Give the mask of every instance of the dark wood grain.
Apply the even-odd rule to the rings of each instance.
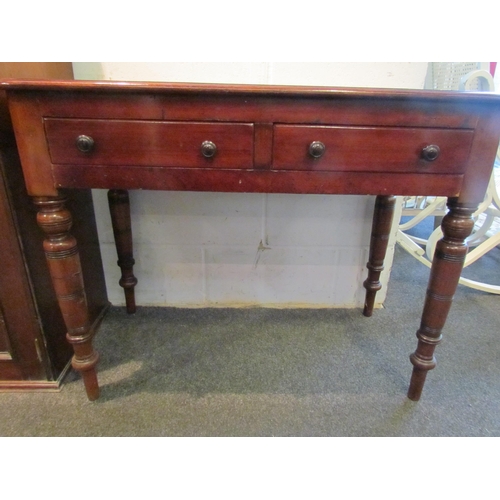
[[[117,263],[121,270],[122,275],[119,284],[124,289],[127,313],[132,314],[136,312],[136,306],[134,289],[137,283],[137,278],[134,276],[133,269],[135,262],[133,255],[133,247],[129,195],[127,190],[117,189],[108,190],[108,200],[115,242],[118,258]]]
[[[369,88],[288,85],[232,84],[173,82],[126,81],[80,80],[72,81],[61,79],[32,79],[6,78],[0,83],[5,89],[18,90],[33,90],[66,92],[71,91],[82,92],[86,94],[106,94],[118,92],[125,94],[136,94],[163,95],[167,94],[205,96],[213,97],[217,96],[230,97],[235,96],[243,98],[261,95],[269,95],[277,98],[292,97],[290,98],[316,97],[320,99],[329,99],[333,97],[349,99],[357,98],[398,101],[404,101],[411,100],[419,105],[419,101],[434,101],[438,104],[448,101],[469,103],[471,99],[478,102],[487,103],[497,103],[498,97],[495,93],[479,92],[458,93],[453,91],[406,89]]]
[[[434,355],[435,348],[441,341],[442,337],[441,333],[450,310],[467,252],[467,247],[465,240],[470,234],[474,226],[472,215],[475,209],[461,206],[456,199],[449,199],[448,204],[449,211],[442,220],[443,237],[436,245],[420,328],[417,332],[418,343],[416,351],[409,357],[414,367],[408,394],[409,398],[416,401],[420,399],[427,372],[436,366]]]
[[[462,174],[465,170],[474,133],[472,130],[449,130],[425,128],[373,127],[332,127],[277,125],[274,134],[273,168],[278,169],[291,170],[385,172],[407,172],[431,174]],[[441,151],[439,157],[434,161],[427,161],[422,158],[421,151],[428,145],[438,145]],[[321,141],[326,147],[325,153],[319,158],[312,157],[307,150],[313,141]]]
[[[50,80],[64,79],[69,80],[73,80],[73,71],[71,62],[0,62],[0,79],[9,79],[22,78],[27,79]],[[10,136],[12,133],[12,128],[5,93],[0,87],[0,144],[2,141],[2,137]]]
[[[35,341],[39,343],[40,349],[45,353],[42,335],[37,320],[37,313],[35,304],[32,299],[30,284],[21,249],[15,219],[12,212],[7,180],[4,176],[4,155],[0,153],[0,255],[2,259],[2,269],[0,276],[0,380],[44,379],[50,377],[50,370],[46,364],[39,360],[48,358],[38,354]]]
[[[73,349],[65,340],[66,330],[55,296],[47,269],[42,244],[42,237],[36,223],[33,207],[26,192],[5,92],[0,89],[0,212],[0,251],[3,267],[0,276],[0,391],[58,391],[68,369]],[[90,190],[74,190],[66,195],[75,217],[74,232],[83,244],[83,254],[82,267],[90,296],[89,307],[93,332],[97,328],[108,306],[99,246],[97,238]],[[0,77],[15,77],[47,79],[62,78],[73,79],[72,65],[68,62],[0,62]]]
[[[253,124],[181,122],[162,122],[134,120],[71,120],[45,119],[45,126],[52,164],[65,164],[137,166],[163,166],[193,168],[253,168]],[[76,138],[81,135],[91,136],[95,143],[93,150],[84,154],[76,148]],[[217,153],[211,158],[204,157],[200,147],[204,141],[211,141],[217,146]]]
[[[66,200],[61,197],[56,198],[48,197],[36,197],[34,201],[38,208],[37,222],[46,235],[44,246],[47,263],[56,295],[67,330],[67,340],[73,346],[74,352],[72,363],[74,369],[81,372],[89,400],[96,400],[99,396],[99,389],[95,367],[99,358],[92,345],[93,332],[91,326],[78,249],[76,240],[69,232],[72,225],[72,218],[70,213],[64,206]]]
[[[376,296],[376,294],[382,287],[380,280],[381,273],[384,269],[384,262],[387,250],[395,207],[396,200],[396,196],[377,196],[375,204],[371,236],[369,259],[367,266],[369,273],[367,278],[363,284],[366,290],[365,305],[364,304],[363,314],[368,317],[372,315]]]
[[[275,193],[377,195],[377,201],[372,229],[365,314],[371,315],[383,265],[395,195],[448,196],[451,212],[443,221],[444,237],[437,247],[416,350],[411,359],[415,367],[408,397],[419,399],[427,371],[434,366],[433,352],[441,334],[465,255],[464,239],[470,228],[470,215],[484,198],[500,137],[500,96],[492,93],[469,93],[405,90],[280,86],[227,85],[130,82],[73,82],[9,81],[0,84],[6,91],[29,194],[40,200],[57,200],[61,188],[109,188],[119,257],[126,289],[133,290],[132,251],[127,189],[140,189]],[[95,358],[89,335],[83,335],[84,341],[75,344],[76,365],[95,378],[86,382],[90,398],[96,397]],[[75,148],[75,139],[80,134],[93,136],[95,149],[84,154]],[[198,146],[204,140],[217,143],[217,155],[205,159]],[[326,148],[321,158],[310,157],[309,146],[313,141],[321,141]],[[440,155],[432,161],[421,153],[427,146],[438,146]],[[68,256],[58,260],[65,265],[77,266]],[[83,323],[85,308],[78,304],[79,323]],[[47,212],[48,201],[39,204]]]
[[[118,188],[159,190],[275,193],[386,195],[396,192],[400,195],[412,195],[416,192],[428,192],[435,196],[457,196],[463,183],[463,175],[449,175],[443,176],[428,174],[402,173],[334,172],[284,171],[257,169],[244,171],[227,169],[223,170],[207,169],[181,169],[154,167],[141,167],[62,165],[54,165],[51,171],[57,187],[90,187],[106,189]]]

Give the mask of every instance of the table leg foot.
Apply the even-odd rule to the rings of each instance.
[[[367,291],[366,292],[365,302],[363,314],[368,317],[372,315],[375,301],[376,294],[381,288],[380,275],[384,268],[383,266],[388,244],[396,200],[396,196],[377,196],[375,204],[371,236],[369,259],[367,265],[368,271],[368,276],[363,285]]]
[[[99,358],[92,345],[93,333],[90,327],[89,315],[77,243],[69,231],[72,225],[72,218],[70,213],[65,207],[65,197],[36,197],[34,202],[38,209],[37,220],[39,227],[45,232],[44,249],[47,263],[58,302],[67,330],[67,340],[73,346],[74,354],[72,361],[72,367],[82,374],[88,398],[93,401],[99,397],[99,389],[95,367]]]
[[[134,289],[137,283],[137,279],[133,273],[133,267],[135,263],[133,256],[133,250],[131,224],[129,195],[127,190],[116,189],[108,190],[108,200],[118,259],[117,263],[121,270],[122,275],[119,284],[124,290],[127,313],[132,314],[136,312],[135,291]]]
[[[413,401],[419,401],[421,396],[427,373],[427,371],[419,370],[414,368],[411,379],[410,384],[407,395],[408,398]]]
[[[96,365],[99,359],[97,352],[93,351],[91,344],[89,342],[87,346],[81,345],[82,349],[90,353],[86,358],[80,353],[72,358],[72,367],[76,370],[80,372],[83,380],[87,396],[90,401],[94,401],[99,398],[100,392],[97,376]],[[70,340],[75,350],[75,354],[78,350],[74,341]]]
[[[414,366],[407,395],[410,400],[417,401],[420,399],[425,381],[428,371],[436,366],[436,362],[434,356],[431,355],[431,359],[424,359],[415,353],[410,356],[410,360]]]

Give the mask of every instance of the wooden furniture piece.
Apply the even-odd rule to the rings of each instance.
[[[93,400],[100,396],[96,373],[97,355],[93,348],[76,239],[70,234],[71,216],[60,193],[61,188],[109,188],[113,222],[129,309],[133,312],[133,262],[127,189],[287,193],[351,194],[377,195],[373,224],[364,315],[371,315],[383,265],[395,196],[417,193],[448,197],[449,214],[443,219],[443,239],[439,242],[434,259],[415,351],[410,358],[414,366],[408,394],[410,399],[419,400],[427,372],[435,366],[434,349],[439,342],[467,250],[464,240],[472,229],[471,215],[485,194],[500,136],[500,95],[425,91],[262,86],[105,82],[40,82],[12,81],[0,85],[6,90],[28,190],[38,208],[38,223],[46,235],[44,246],[54,285],[68,330],[68,339],[74,348],[73,366],[82,373],[88,397]]]
[[[0,90],[0,253],[2,260],[2,271],[0,275],[0,391],[38,390],[49,391],[58,390],[61,382],[70,365],[72,350],[65,340],[66,328],[51,282],[42,246],[43,237],[36,225],[34,208],[26,191],[14,135],[8,111],[5,93]],[[90,320],[90,331],[94,332],[108,305],[90,189],[67,191],[68,204],[75,217],[74,232],[82,243],[82,267],[85,280],[88,284]],[[0,76],[5,77],[72,78],[72,63],[0,63]]]

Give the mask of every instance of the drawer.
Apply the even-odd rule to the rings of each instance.
[[[273,155],[273,169],[327,171],[408,172],[461,174],[465,171],[473,137],[473,131],[464,129],[370,127],[348,127],[285,125],[275,125],[274,130]],[[423,150],[429,146],[439,147],[437,158],[431,160],[437,149],[427,149],[430,158],[425,160]]]
[[[131,120],[107,120],[57,119],[44,119],[45,131],[52,163],[76,165],[148,166],[204,168],[223,168],[244,169],[253,167],[253,124],[243,123],[167,122]]]

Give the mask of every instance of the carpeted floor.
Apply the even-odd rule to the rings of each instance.
[[[486,294],[460,286],[437,353],[438,366],[428,376],[422,399],[416,403],[405,398],[412,369],[408,356],[414,350],[428,271],[398,247],[385,309],[377,310],[371,318],[363,317],[360,310],[201,309],[140,308],[134,317],[127,316],[122,308],[113,308],[105,319],[96,339],[96,346],[101,355],[99,376],[102,389],[101,399],[93,403],[87,401],[80,379],[73,374],[69,375],[60,393],[0,393],[0,436],[500,436],[500,344],[498,340],[500,325],[500,296]],[[466,272],[471,276],[487,278],[500,284],[500,250],[496,249]]]

